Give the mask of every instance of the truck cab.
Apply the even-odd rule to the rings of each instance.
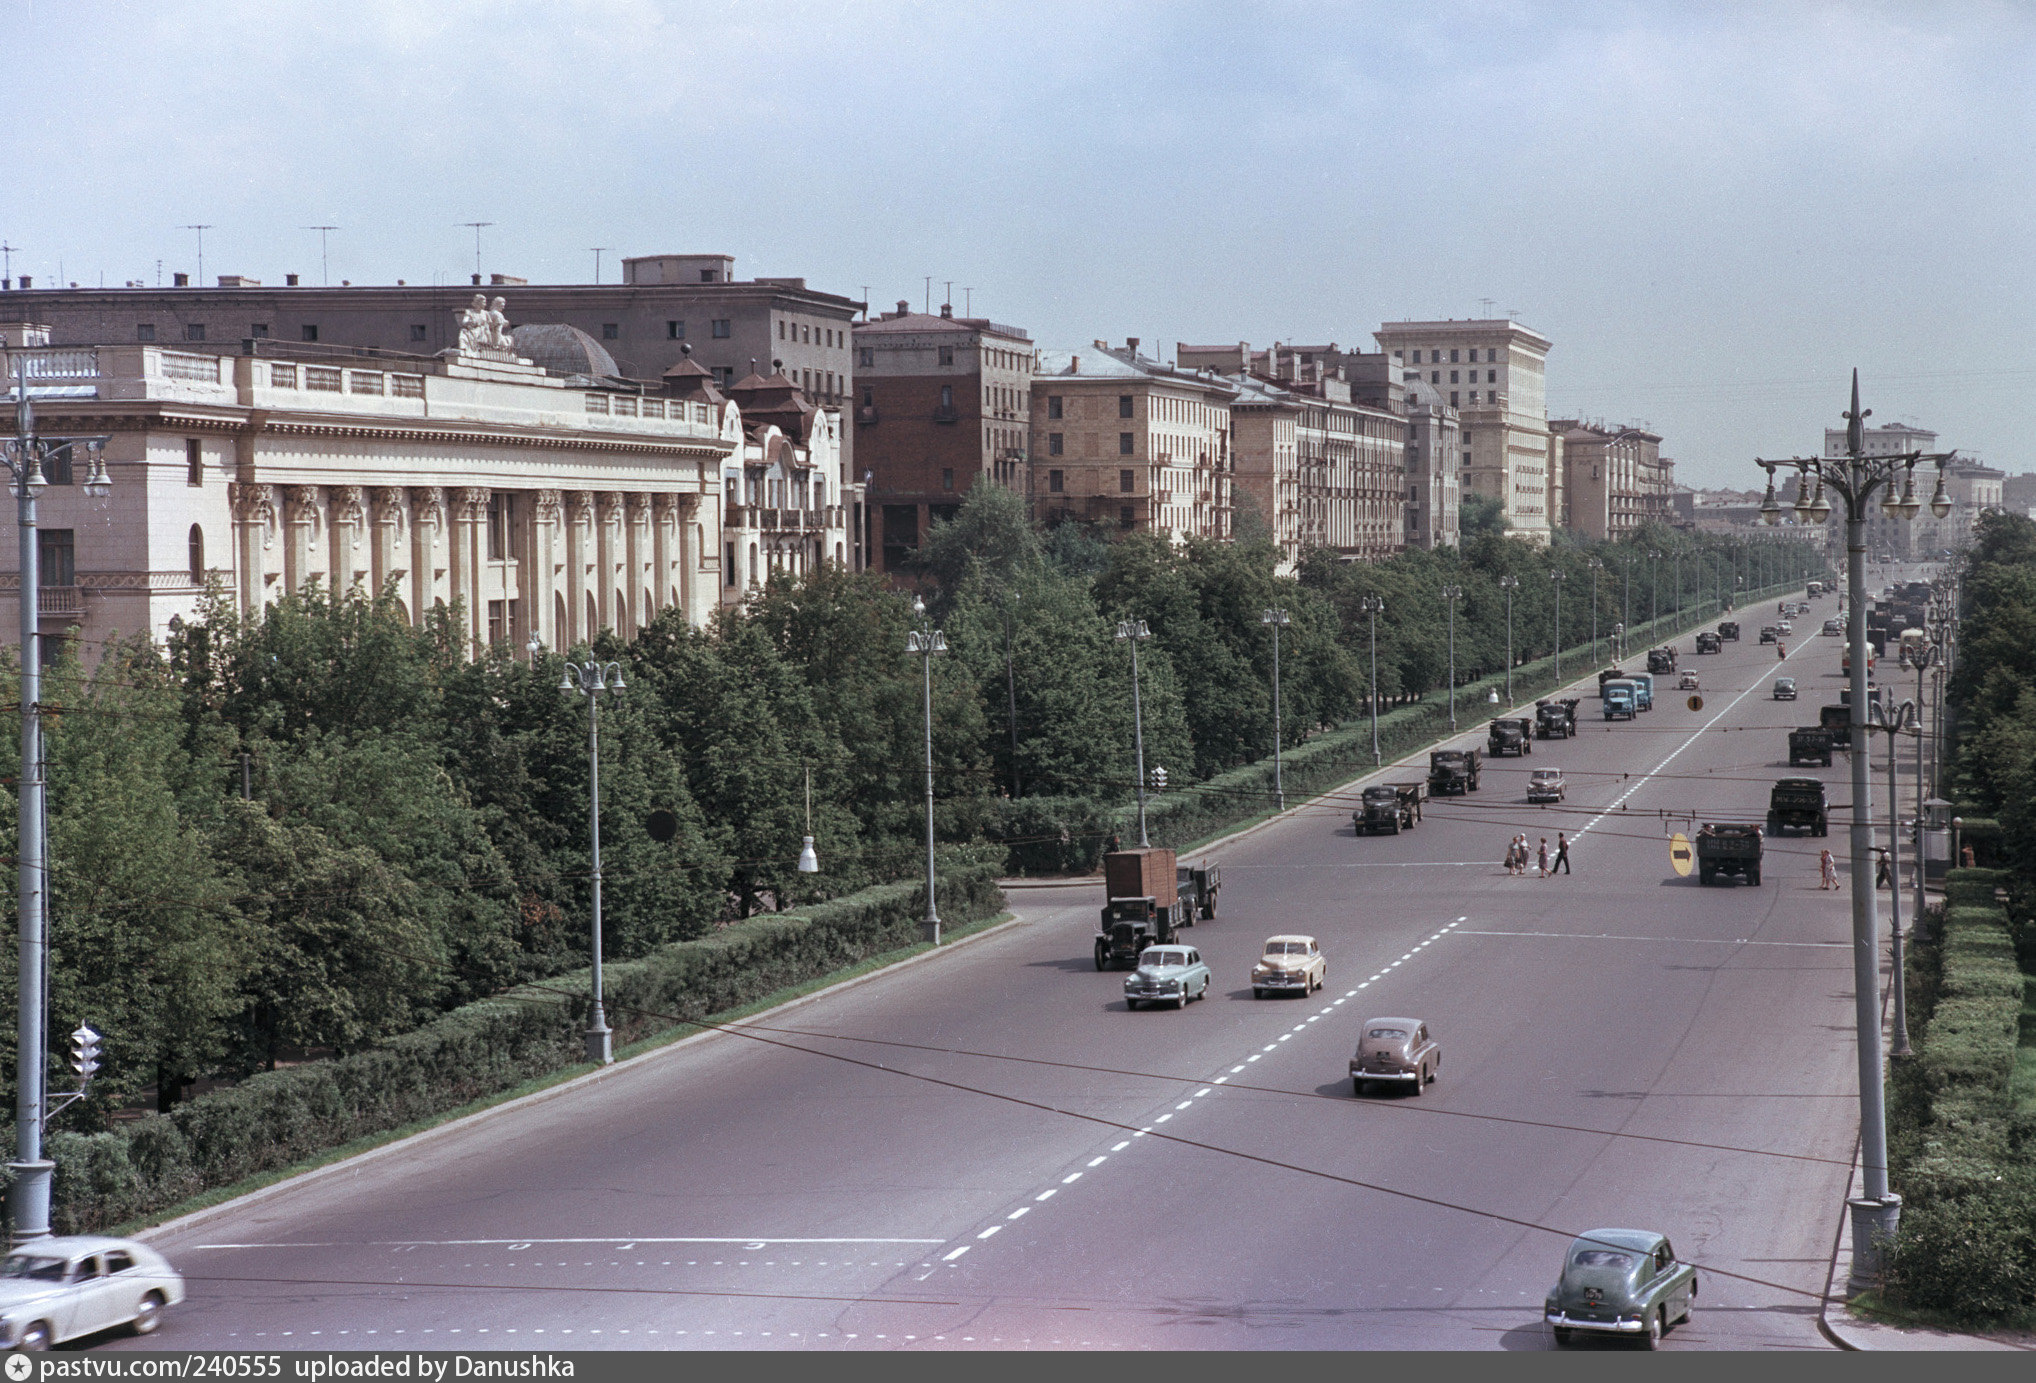
[[[1479,790],[1482,752],[1478,747],[1431,751],[1428,782],[1431,796],[1462,795]]]
[[[1177,865],[1177,894],[1181,910],[1189,925],[1194,919],[1213,920],[1217,914],[1217,902],[1220,889],[1220,872],[1218,864],[1210,863],[1201,868],[1183,864]]]
[[[1697,634],[1695,642],[1695,650],[1697,654],[1716,654],[1722,652],[1722,636],[1714,631],[1704,631]]]
[[[1828,816],[1825,785],[1821,780],[1806,778],[1784,778],[1776,781],[1771,790],[1767,829],[1769,833],[1778,836],[1789,830],[1821,837],[1828,834]]]
[[[1357,833],[1367,835],[1383,831],[1397,834],[1419,824],[1428,787],[1425,781],[1396,784],[1377,784],[1363,789],[1361,804],[1353,814]]]
[[[1492,721],[1488,735],[1488,752],[1494,758],[1508,755],[1519,756],[1532,754],[1532,720],[1525,717],[1512,718],[1496,718]]]
[[[1637,713],[1636,698],[1636,685],[1631,679],[1619,678],[1604,683],[1601,688],[1603,718],[1608,721],[1619,719],[1634,719]]]
[[[1833,760],[1833,743],[1830,731],[1820,725],[1800,728],[1791,731],[1789,735],[1789,765],[1831,767]]]
[[[1104,854],[1106,897],[1093,950],[1096,969],[1101,970],[1117,965],[1135,969],[1140,953],[1148,946],[1171,944],[1177,926],[1191,925],[1192,919],[1180,905],[1176,856],[1170,848],[1147,847]]]
[[[1722,621],[1718,627],[1717,632],[1719,638],[1724,641],[1738,641],[1740,637],[1740,627],[1737,621]]]
[[[1759,886],[1761,877],[1762,833],[1759,825],[1741,823],[1704,823],[1693,843],[1698,864],[1700,885],[1710,885],[1720,876],[1740,878],[1750,886]]]
[[[1536,703],[1535,726],[1536,735],[1543,739],[1569,739],[1576,733],[1576,709],[1579,704],[1578,698],[1543,699]]]
[[[1649,651],[1648,656],[1648,671],[1652,674],[1663,674],[1672,673],[1677,670],[1677,649],[1673,646],[1663,646]]]

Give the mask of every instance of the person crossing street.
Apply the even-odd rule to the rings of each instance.
[[[1565,832],[1559,832],[1555,858],[1549,872],[1552,876],[1556,872],[1567,874],[1571,873],[1569,857],[1569,845]]]

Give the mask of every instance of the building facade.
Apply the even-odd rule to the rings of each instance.
[[[1192,536],[1227,540],[1231,535],[1232,471],[1230,406],[1237,388],[1216,374],[1173,366],[1139,355],[1136,337],[1119,349],[1098,340],[1090,351],[1040,351],[1031,390],[1031,498],[1034,517],[1047,525],[1070,520],[1158,534],[1178,542]]]
[[[768,377],[752,375],[734,384],[727,395],[739,411],[744,439],[742,449],[724,464],[721,604],[735,605],[756,593],[775,571],[801,577],[829,563],[846,568],[850,561],[852,533],[862,513],[863,485],[846,483],[840,455],[840,414],[814,406],[787,376],[778,372]],[[694,370],[686,384],[683,364],[666,373],[667,394],[704,399],[714,386]]]
[[[1867,512],[1865,538],[1869,558],[1886,558],[1905,561],[1920,553],[1943,545],[1924,542],[1927,532],[1919,532],[1917,525],[1930,518],[1926,507],[1917,520],[1887,516],[1881,509],[1878,491]],[[1864,453],[1869,457],[1896,455],[1912,452],[1930,453],[1937,450],[1937,432],[1892,422],[1878,427],[1866,427],[1863,432]],[[1826,521],[1825,551],[1841,559],[1846,549],[1844,503],[1835,493],[1827,496],[1833,511]],[[1825,429],[1824,457],[1841,458],[1846,455],[1847,429]],[[1935,465],[1923,464],[1918,466],[1917,479],[1926,486],[1917,497],[1927,504],[1935,473]]]
[[[1550,340],[1510,320],[1472,320],[1386,322],[1374,333],[1383,351],[1391,357],[1404,385],[1422,381],[1443,395],[1459,416],[1463,488],[1501,501],[1512,533],[1535,542],[1546,542],[1562,511],[1562,478],[1546,415],[1545,379]]]
[[[857,461],[870,493],[873,564],[892,572],[908,563],[933,522],[951,517],[971,485],[986,481],[1025,494],[1034,349],[1024,330],[976,318],[956,318],[947,304],[937,314],[912,313],[902,300],[894,310],[853,329],[856,370],[853,416],[861,440]]]
[[[1404,519],[1406,546],[1431,550],[1459,547],[1462,457],[1458,415],[1444,400],[1446,396],[1424,382],[1406,383],[1403,403],[1407,432],[1404,466],[1407,483],[1407,500]]]
[[[1550,433],[1560,441],[1564,478],[1561,526],[1600,540],[1620,540],[1650,522],[1672,522],[1672,463],[1660,457],[1661,437],[1639,426],[1617,426],[1564,418],[1549,422]]]

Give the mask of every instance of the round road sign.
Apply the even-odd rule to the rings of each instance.
[[[1678,875],[1687,877],[1693,870],[1693,852],[1688,838],[1679,832],[1670,837],[1671,860],[1672,865]]]
[[[1687,700],[1688,709],[1693,712],[1698,712],[1702,710],[1704,703],[1701,696],[1693,694]]]

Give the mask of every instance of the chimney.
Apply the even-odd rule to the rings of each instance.
[[[185,287],[189,286],[189,274],[180,272],[173,274],[173,287]]]
[[[1140,338],[1132,337],[1126,337],[1127,351],[1135,355],[1140,344]]]
[[[19,285],[21,289],[26,290],[32,287],[32,278],[29,274],[24,274],[19,277]],[[180,281],[186,276],[183,275],[177,275]]]
[[[909,310],[909,304],[907,300],[898,300],[896,312],[890,315],[901,317],[908,314]]]
[[[1070,364],[1069,375],[1079,375],[1079,355],[1075,354],[1070,356]]]
[[[471,282],[472,286],[480,286],[482,282],[481,274],[477,272],[471,276]]]
[[[299,275],[295,273],[290,273],[286,275],[286,286],[299,286]]]
[[[952,319],[952,307],[951,303],[943,303],[940,315],[943,319]]]

